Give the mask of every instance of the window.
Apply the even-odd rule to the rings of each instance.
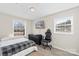
[[[23,22],[21,21],[15,21],[13,22],[14,30],[14,36],[24,36],[25,34],[25,26]]]
[[[72,33],[73,31],[73,17],[71,16],[68,16],[64,17],[58,17],[54,19],[54,33]]]

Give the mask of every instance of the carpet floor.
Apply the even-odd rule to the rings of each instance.
[[[51,50],[48,48],[45,49],[41,46],[36,46],[38,47],[38,51],[35,51],[29,54],[28,56],[77,56],[77,55],[66,52],[65,51],[54,48],[51,49]]]

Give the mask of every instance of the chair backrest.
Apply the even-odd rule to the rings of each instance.
[[[51,39],[51,36],[52,34],[50,30],[48,29],[46,33],[45,32],[46,37],[45,35],[45,40],[49,41],[50,43]]]

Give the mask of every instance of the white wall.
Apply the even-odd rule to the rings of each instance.
[[[45,33],[48,28],[52,29],[53,25],[51,27],[51,23],[52,25],[53,23],[52,24],[53,20],[49,20],[54,18],[50,16],[49,17],[47,16],[44,17],[43,17],[33,21],[33,33],[36,34],[41,34],[45,35]],[[36,29],[35,26],[35,21],[39,21],[37,20],[44,20],[45,24],[45,29]]]
[[[43,17],[42,17],[37,20],[41,19],[45,21],[45,24],[46,28],[41,30],[40,33],[44,35],[45,32],[47,28],[50,28],[52,32],[53,35],[52,36],[53,41],[52,39],[52,45],[55,47],[62,49],[66,51],[70,51],[68,52],[79,54],[79,45],[78,47],[79,43],[79,7],[77,7],[72,9],[71,9],[60,12],[56,13],[52,15],[50,15]],[[73,16],[73,21],[74,25],[73,23],[74,31],[73,32],[75,33],[72,34],[60,34],[54,33],[54,24],[53,20],[54,22],[54,17],[59,17],[60,16]],[[35,29],[35,27],[32,28],[34,28],[33,31],[34,35],[35,34],[39,33],[39,30]],[[53,40],[53,38],[54,38],[54,39]]]
[[[31,28],[32,30],[31,25],[31,21],[27,19],[24,19],[19,17],[8,15],[9,14],[0,13],[0,38],[8,36],[12,34],[13,32],[13,23],[12,25],[14,19],[15,20],[21,20],[25,22],[26,24],[26,36],[31,33],[32,33],[32,32]]]
[[[77,50],[76,45],[76,43],[78,39],[77,38],[78,36],[76,31],[78,31],[78,29],[76,28],[78,28],[76,24],[77,22],[78,24],[77,11],[78,13],[77,9],[78,8],[75,9],[64,11],[54,15],[53,17],[64,16],[73,16],[73,27],[74,27],[73,31],[74,29],[73,34],[54,34],[55,39],[54,40],[54,46],[59,48],[64,49],[67,51],[74,52],[74,54]]]

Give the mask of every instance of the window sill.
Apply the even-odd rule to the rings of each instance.
[[[54,32],[54,34],[73,34],[73,32],[68,33],[70,32]]]

